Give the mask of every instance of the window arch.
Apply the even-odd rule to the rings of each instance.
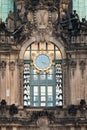
[[[10,11],[13,11],[13,0],[0,0],[0,19],[2,19],[2,21],[5,21]]]
[[[48,43],[44,42],[36,43],[34,42],[27,48],[24,54],[24,71],[23,78],[24,76],[23,88],[24,106],[44,107],[47,106],[47,107],[58,106],[62,106],[62,97],[63,99],[62,90],[63,89],[62,86],[63,86],[62,81],[62,66],[61,68],[62,57],[61,53],[58,47],[52,43],[50,42]],[[39,63],[38,67],[34,64],[36,64]],[[39,60],[37,62],[37,56]],[[50,62],[48,62],[48,59],[50,59]],[[42,60],[42,63],[39,62]],[[43,68],[38,68],[40,67],[42,67]],[[45,58],[46,56],[47,58],[47,59]]]
[[[73,10],[76,10],[79,16],[80,20],[83,18],[86,18],[87,21],[87,0],[73,0]]]

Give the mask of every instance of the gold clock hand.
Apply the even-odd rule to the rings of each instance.
[[[42,63],[44,64],[48,64],[48,62],[43,61]]]

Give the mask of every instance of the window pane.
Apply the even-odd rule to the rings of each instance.
[[[53,101],[53,96],[48,96],[48,102],[51,101]]]
[[[38,102],[38,96],[34,96],[34,101],[37,102]]]
[[[38,50],[38,43],[36,43],[34,44],[31,45],[32,50]]]
[[[46,103],[41,103],[41,106],[46,106]]]
[[[51,107],[52,105],[53,107],[53,103],[51,102],[47,104],[47,105]]]
[[[52,86],[51,86],[49,87],[48,88],[48,95],[52,95]]]
[[[41,42],[40,45],[40,50],[46,50],[46,43],[45,42]]]
[[[52,80],[53,78],[53,69],[50,69],[48,74],[47,77],[48,80]]]
[[[35,69],[34,71],[33,69],[34,75],[33,76],[34,80],[38,80],[38,76]]]
[[[60,51],[56,51],[56,59],[61,59],[61,55]]]
[[[50,51],[48,52],[52,59],[54,59],[54,51]]]
[[[13,0],[0,0],[0,19],[1,17],[2,21],[5,21],[10,11],[13,11]]]
[[[41,73],[40,78],[41,80],[45,80],[46,79],[46,75],[44,74],[42,75]]]
[[[54,50],[54,45],[49,42],[48,45],[48,49],[50,50]]]
[[[45,86],[42,86],[41,89],[41,95],[45,95],[46,91]]]
[[[30,59],[29,51],[26,51],[24,55],[24,59],[27,59],[25,60]]]
[[[46,97],[44,96],[42,96],[41,99],[41,101],[46,101]]]
[[[80,18],[80,21],[82,18],[86,18],[87,21],[87,0],[73,0],[73,10],[77,10],[76,11]]]
[[[34,95],[38,95],[38,87],[36,85],[34,88]]]
[[[38,102],[33,104],[35,105],[33,106],[39,106]]]

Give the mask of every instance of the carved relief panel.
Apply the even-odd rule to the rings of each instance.
[[[39,41],[43,41],[47,39],[46,37],[52,36],[53,28],[53,24],[58,20],[58,16],[59,10],[58,12],[58,7],[55,6],[57,5],[50,5],[48,6],[49,1],[46,1],[44,6],[43,1],[41,1],[38,3],[39,4],[34,6],[33,7],[32,2],[28,1],[27,0],[23,2],[24,1],[19,0],[21,1],[15,1],[17,8],[18,12],[17,10],[18,13],[19,21],[16,21],[16,23],[17,27],[18,25],[17,23],[20,22],[20,25],[19,30],[21,26],[23,27],[23,31],[21,33],[22,39],[23,37],[30,38],[32,35],[32,37],[36,36],[35,37],[39,35]],[[43,40],[42,38],[43,36]]]
[[[38,10],[36,13],[36,17],[37,25],[39,29],[42,28],[40,29],[45,29],[47,27],[48,23],[48,11],[46,10]]]
[[[41,117],[43,118],[39,118],[37,121],[37,124],[39,128],[37,129],[40,130],[45,130],[43,129],[47,130],[51,130],[50,129],[48,126],[49,123],[47,117]]]

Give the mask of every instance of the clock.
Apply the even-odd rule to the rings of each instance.
[[[34,60],[34,64],[35,68],[39,70],[40,71],[44,71],[49,70],[52,64],[52,60],[51,60],[50,56],[44,53],[41,53],[37,55]]]

